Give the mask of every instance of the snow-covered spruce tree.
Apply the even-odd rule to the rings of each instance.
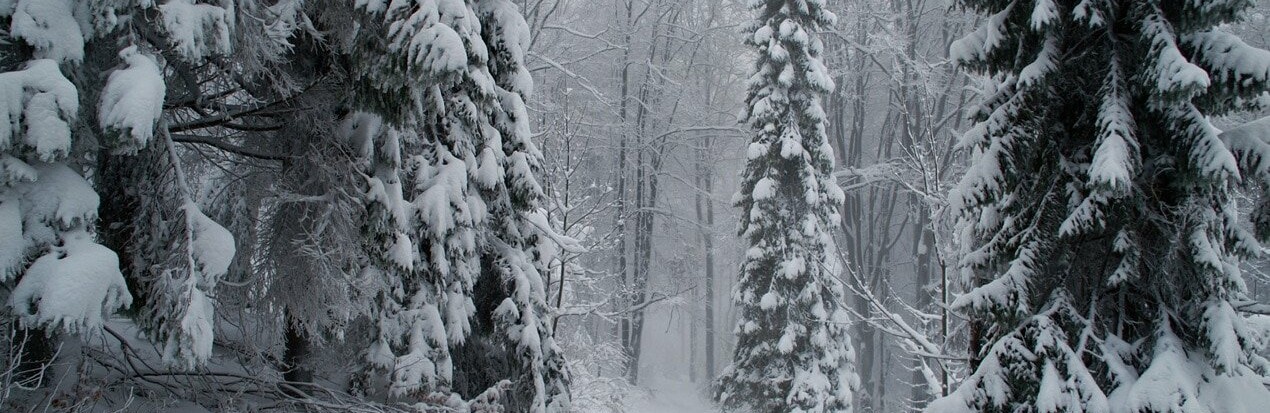
[[[217,191],[215,218],[224,217],[223,223],[240,239],[239,257],[229,273],[241,282],[264,278],[270,280],[243,287],[223,288],[218,298],[223,305],[232,305],[247,313],[258,311],[259,296],[264,295],[284,326],[272,325],[260,326],[267,331],[284,333],[285,380],[295,382],[312,382],[314,374],[340,370],[339,366],[361,366],[353,359],[345,358],[343,365],[320,364],[322,350],[343,351],[347,356],[366,349],[368,325],[353,320],[367,316],[379,287],[366,281],[381,279],[363,274],[369,249],[358,247],[374,238],[363,234],[364,225],[377,217],[365,211],[365,157],[348,148],[345,133],[339,133],[342,119],[335,113],[339,105],[330,93],[306,93],[295,105],[319,108],[310,114],[291,117],[288,128],[278,131],[274,141],[262,141],[262,149],[289,156],[277,172],[266,169],[248,177],[249,181]],[[268,334],[258,340],[272,340],[278,336]]]
[[[494,80],[494,94],[481,102],[485,121],[492,126],[479,136],[477,182],[489,212],[481,238],[481,274],[476,283],[476,308],[478,313],[463,358],[455,362],[462,376],[471,393],[495,385],[497,380],[512,380],[513,387],[506,400],[509,408],[519,411],[544,412],[568,412],[570,403],[569,380],[562,352],[555,342],[549,321],[544,278],[547,263],[556,246],[544,231],[547,224],[540,202],[544,195],[537,179],[542,156],[530,138],[525,98],[532,90],[532,78],[523,64],[529,41],[529,29],[517,7],[508,0],[481,0],[475,5],[482,27],[483,39],[488,48],[488,69]],[[493,378],[464,371],[467,363],[495,373]]]
[[[19,321],[21,330],[11,348],[24,350],[18,366],[6,366],[18,370],[17,385],[39,386],[45,377],[40,371],[54,354],[46,336],[56,332],[85,333],[101,327],[104,316],[129,305],[132,300],[120,271],[117,253],[95,242],[92,232],[97,217],[100,200],[90,184],[78,172],[84,145],[73,141],[71,125],[79,113],[78,89],[63,76],[57,60],[37,58],[55,54],[42,51],[16,69],[0,73],[0,92],[4,105],[5,127],[0,128],[0,281],[5,287],[5,305]],[[16,31],[17,42],[39,38],[29,31]]]
[[[66,200],[79,199],[79,206],[100,204],[100,221],[96,208],[67,207],[58,211],[63,228],[47,232],[21,248],[43,249],[42,243],[73,227],[87,232],[83,239],[98,241],[119,253],[113,264],[94,266],[101,272],[110,267],[123,272],[132,291],[138,322],[149,331],[148,337],[161,341],[168,361],[181,367],[193,367],[211,356],[212,321],[210,296],[233,251],[228,233],[199,212],[191,186],[197,183],[183,178],[174,141],[164,134],[163,117],[184,134],[176,139],[210,139],[209,130],[233,122],[240,128],[250,128],[241,109],[259,101],[252,93],[260,89],[261,62],[280,56],[294,23],[296,4],[271,2],[268,15],[277,20],[253,19],[237,25],[238,12],[260,15],[264,5],[257,1],[221,2],[173,0],[159,2],[46,0],[18,0],[0,6],[0,20],[7,27],[3,66],[15,70],[31,59],[49,59],[39,65],[40,78],[51,79],[54,73],[66,73],[72,84],[68,91],[79,104],[38,112],[41,126],[33,129],[17,118],[10,123],[24,135],[34,131],[56,138],[41,145],[44,154],[14,145],[12,158],[29,163],[33,159],[92,172],[92,182],[79,186],[54,182],[55,175],[69,179],[70,175],[50,173],[42,179],[6,159],[6,171],[23,175],[30,185],[58,189]],[[14,85],[39,106],[48,106],[43,85]],[[235,56],[233,65],[219,66],[241,44],[251,45]],[[70,125],[64,137],[55,132],[58,118]],[[82,222],[72,224],[71,212],[84,213]],[[241,43],[244,31],[261,35]],[[67,292],[67,300],[92,304],[92,299],[78,300]],[[269,78],[281,84],[272,89],[287,88],[281,77]],[[102,195],[99,201],[96,194],[74,192],[82,188]],[[40,300],[41,305],[52,306],[57,300]],[[23,224],[22,231],[37,230],[30,224]],[[54,141],[69,145],[59,152]],[[10,116],[23,113],[22,107],[16,107]]]
[[[382,170],[371,175],[370,201],[387,185],[394,185],[403,202],[401,211],[407,215],[396,240],[385,238],[379,248],[404,247],[387,257],[400,268],[400,275],[384,274],[388,293],[381,296],[377,318],[380,340],[370,352],[372,363],[387,367],[391,363],[391,394],[425,396],[434,392],[449,393],[453,374],[450,347],[466,340],[472,308],[471,288],[478,270],[475,224],[485,216],[484,205],[470,187],[469,169],[476,170],[472,140],[482,131],[472,96],[481,96],[479,86],[493,84],[484,68],[484,44],[480,42],[478,22],[470,7],[462,1],[449,0],[438,2],[364,2],[364,27],[357,37],[358,47],[351,51],[358,70],[356,104],[381,116],[391,131],[372,144],[378,168],[402,168],[404,173],[392,172],[393,177],[385,177]],[[403,129],[416,137],[402,141]],[[400,261],[410,259],[408,268]]]
[[[60,330],[72,333],[88,332],[102,326],[104,316],[132,303],[115,252],[97,243],[93,232],[101,199],[81,173],[95,142],[76,133],[86,112],[91,112],[95,101],[83,106],[81,89],[64,75],[84,60],[84,41],[95,25],[81,26],[70,1],[45,1],[19,0],[0,6],[0,20],[8,29],[0,35],[0,92],[5,122],[0,131],[0,284],[4,285],[3,305],[18,322],[17,330],[11,349],[21,349],[18,366],[4,366],[18,373],[17,384],[31,386],[41,384],[43,363],[49,362],[54,354],[50,337]],[[93,11],[94,7],[82,7],[81,12]]]
[[[1235,307],[1246,298],[1238,261],[1258,252],[1257,241],[1238,219],[1231,195],[1244,166],[1262,178],[1257,160],[1238,163],[1207,117],[1264,104],[1270,69],[1270,53],[1250,47],[1217,26],[1237,19],[1251,1],[980,1],[962,0],[959,4],[987,15],[985,25],[952,46],[952,57],[966,69],[992,76],[998,82],[974,117],[979,121],[960,144],[973,150],[973,164],[950,199],[959,214],[963,277],[972,288],[954,304],[971,315],[975,371],[954,393],[931,404],[928,412],[1261,412],[1270,401],[1266,361],[1258,352],[1265,340]]]
[[[168,131],[170,127],[198,135],[203,95],[223,85],[209,62],[226,57],[232,50],[235,9],[231,6],[194,3],[189,0],[174,0],[157,4],[133,4],[121,2],[101,2],[78,18],[96,19],[96,36],[88,39],[88,62],[96,66],[82,68],[84,82],[96,87],[87,95],[99,100],[97,124],[100,139],[97,157],[98,189],[108,204],[103,208],[102,240],[122,255],[121,268],[137,298],[134,319],[162,349],[164,363],[183,369],[194,369],[211,359],[214,334],[215,289],[235,256],[235,241],[230,232],[206,216],[200,208],[193,182],[183,169],[179,148]],[[105,73],[102,85],[92,84],[97,72]],[[117,58],[107,63],[104,58],[117,50]],[[239,96],[243,103],[252,103],[251,97]]]
[[[413,215],[416,208],[411,202],[402,162],[402,140],[407,134],[384,124],[378,116],[358,112],[349,122],[355,124],[353,133],[367,150],[367,219],[363,225],[365,247],[369,258],[368,275],[383,285],[374,313],[378,338],[371,350],[369,362],[391,372],[390,392],[395,395],[415,394],[420,395],[449,391],[452,371],[446,325],[442,320],[441,306],[445,297],[436,290],[444,285],[429,277],[429,269],[420,262],[414,238],[422,225]]]
[[[835,16],[825,9],[824,0],[765,0],[751,3],[758,17],[746,42],[757,50],[756,74],[749,81],[747,121],[756,131],[747,151],[748,163],[734,204],[743,209],[740,233],[750,243],[733,298],[738,308],[737,341],[732,362],[719,379],[717,396],[727,409],[750,409],[757,412],[851,412],[853,395],[858,379],[854,371],[854,353],[847,335],[848,328],[842,288],[831,273],[839,267],[828,252],[834,250],[832,232],[839,220],[837,209],[845,196],[831,176],[834,156],[826,135],[826,122],[820,96],[834,88],[821,58],[823,45],[815,32],[834,23]]]
[[[539,213],[536,200],[541,191],[533,175],[540,155],[529,140],[523,97],[532,84],[522,66],[526,27],[516,8],[509,3],[480,4],[450,0],[435,2],[361,2],[363,26],[353,40],[355,105],[378,115],[391,136],[372,138],[375,157],[370,173],[371,217],[397,214],[375,213],[377,202],[385,212],[398,210],[380,199],[407,199],[404,234],[387,223],[373,233],[369,256],[385,258],[371,265],[378,272],[390,261],[400,275],[381,274],[387,285],[377,312],[380,339],[370,354],[371,362],[392,371],[391,393],[421,395],[459,391],[470,398],[507,379],[519,385],[507,400],[514,408],[535,411],[561,411],[568,408],[567,376],[559,350],[550,338],[542,279],[539,228],[529,221]],[[454,349],[495,349],[460,365],[451,360]],[[482,312],[478,317],[474,286],[481,277],[489,283]],[[482,24],[490,24],[491,36],[483,38]],[[414,260],[408,267],[399,261],[408,257]],[[385,174],[385,168],[405,170]]]
[[[362,295],[364,286],[359,270],[365,254],[358,246],[364,215],[360,194],[364,180],[355,165],[360,165],[339,132],[347,92],[329,44],[321,41],[319,32],[330,33],[322,20],[339,18],[339,27],[346,27],[353,5],[297,0],[235,0],[231,55],[209,59],[213,72],[197,75],[209,85],[200,89],[201,99],[192,97],[185,76],[173,76],[172,110],[185,124],[202,123],[208,127],[175,134],[183,154],[199,154],[187,158],[205,213],[234,233],[238,252],[216,296],[219,325],[240,331],[245,325],[225,320],[250,319],[254,334],[232,333],[225,339],[232,348],[262,348],[281,340],[282,379],[293,382],[311,382],[314,375],[341,370],[342,364],[318,363],[328,351],[352,352],[354,347],[365,350],[366,323],[349,323],[353,318],[365,316],[371,300]],[[180,65],[168,65],[169,71],[189,73]],[[342,357],[345,363],[354,363],[354,358]]]

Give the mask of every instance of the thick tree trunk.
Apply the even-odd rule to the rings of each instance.
[[[314,374],[312,367],[309,361],[312,352],[310,341],[298,324],[297,320],[293,319],[291,313],[288,309],[285,313],[284,355],[283,353],[284,380],[296,383],[312,383]]]

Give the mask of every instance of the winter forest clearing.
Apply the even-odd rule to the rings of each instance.
[[[1270,0],[0,0],[0,174],[0,411],[147,412],[870,412],[1265,413],[1270,407],[1270,90]]]

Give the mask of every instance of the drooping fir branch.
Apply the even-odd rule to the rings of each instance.
[[[129,245],[133,279],[143,291],[138,295],[142,303],[138,324],[147,330],[157,342],[162,343],[164,362],[185,369],[193,369],[208,361],[212,355],[215,316],[214,297],[216,284],[227,272],[235,254],[234,238],[227,230],[203,214],[195,201],[179,154],[164,121],[159,121],[160,138],[141,151],[134,159],[139,163],[128,177],[140,214],[133,219],[133,242]]]

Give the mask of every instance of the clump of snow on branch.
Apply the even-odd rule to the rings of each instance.
[[[197,204],[189,200],[182,208],[188,221],[191,244],[191,257],[199,271],[201,282],[211,285],[215,285],[219,279],[225,275],[233,259],[235,252],[234,238],[229,231],[202,213]]]
[[[167,270],[185,272],[184,277],[167,286],[165,299],[174,301],[175,318],[167,319],[176,326],[169,326],[163,348],[163,359],[167,364],[191,370],[207,361],[212,355],[214,332],[215,310],[208,292],[213,291],[221,278],[226,274],[235,254],[234,238],[230,232],[203,214],[196,203],[187,200],[179,209],[184,225],[180,232],[186,239],[178,241],[184,246],[184,268]]]
[[[30,147],[41,161],[53,161],[65,156],[70,150],[70,130],[69,121],[77,117],[79,94],[74,85],[63,76],[55,61],[44,59],[28,62],[22,70],[0,73],[0,105],[0,116],[6,116],[6,126],[0,126],[0,151],[10,152],[13,145],[20,142]],[[21,161],[7,160],[12,163]]]
[[[953,61],[963,64],[984,60],[1000,46],[1005,39],[1006,21],[1013,9],[1015,3],[1011,3],[1006,8],[988,18],[986,24],[982,25],[969,35],[952,43],[949,55]]]
[[[168,33],[168,41],[172,43],[172,47],[186,60],[192,62],[199,62],[208,57],[215,55],[227,55],[231,50],[231,32],[234,26],[234,10],[232,1],[224,1],[223,6],[201,3],[197,3],[193,0],[168,0],[158,7],[162,17],[163,29]]]
[[[103,90],[99,110],[99,126],[108,131],[115,131],[127,137],[119,143],[117,151],[125,153],[133,153],[147,145],[154,135],[155,125],[162,113],[166,89],[163,76],[154,58],[139,51],[136,45],[125,48],[118,53],[127,66],[111,73]]]
[[[100,327],[103,315],[130,305],[131,299],[119,269],[118,259],[114,252],[93,242],[86,229],[96,217],[99,198],[87,181],[65,165],[37,163],[35,167],[36,180],[23,183],[0,193],[0,234],[4,234],[5,254],[0,260],[9,264],[4,278],[10,278],[27,252],[50,246],[26,270],[10,298],[10,305],[27,325],[60,327],[72,333]]]
[[[11,35],[24,41],[36,49],[35,57],[60,62],[78,62],[84,58],[84,37],[79,23],[72,12],[78,5],[72,0],[18,0],[10,16],[12,23],[10,30]]]
[[[103,316],[131,305],[132,300],[119,268],[117,255],[109,249],[93,242],[89,234],[81,231],[64,234],[60,246],[55,247],[32,263],[10,296],[10,305],[25,326],[34,327],[60,328],[68,333],[72,333],[99,328],[103,321]]]

